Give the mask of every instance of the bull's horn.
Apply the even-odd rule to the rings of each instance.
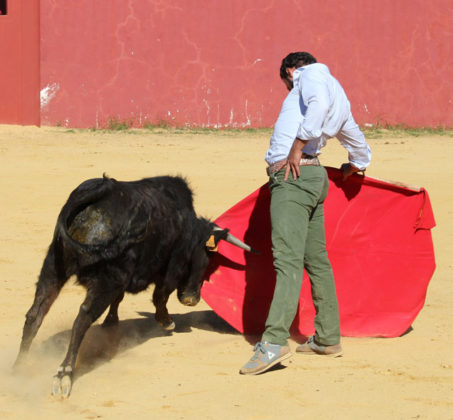
[[[228,232],[225,240],[230,243],[236,246],[249,252],[252,252],[256,254],[260,254],[261,253],[250,246],[246,244]],[[213,227],[213,231],[214,231],[224,230],[216,225]]]
[[[256,253],[254,254],[259,254],[259,251],[246,244],[237,238],[232,235],[228,233],[227,236],[226,241],[232,244],[237,246],[242,249],[247,250],[245,251]]]

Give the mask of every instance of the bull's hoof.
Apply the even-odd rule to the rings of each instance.
[[[19,354],[12,367],[12,370],[15,372],[19,372],[24,369],[25,362],[25,358],[23,355]]]
[[[166,331],[173,331],[175,328],[175,324],[172,320],[169,324],[165,325],[161,324],[162,328]]]
[[[169,331],[170,332],[174,330],[175,328],[175,324],[172,319],[168,314],[163,315],[159,313],[158,312],[155,316],[156,320],[165,331]]]
[[[160,320],[157,319],[157,321],[162,328],[163,329],[166,331],[171,332],[175,329],[175,324],[171,318],[169,318],[164,321]]]
[[[68,398],[70,394],[72,387],[72,370],[70,367],[66,367],[64,371],[61,366],[56,376],[54,376],[52,386],[52,396],[58,396],[62,398]]]

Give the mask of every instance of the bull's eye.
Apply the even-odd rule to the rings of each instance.
[[[205,245],[208,250],[212,252],[217,252],[218,248],[218,246],[216,243],[215,238],[213,234],[211,234]]]

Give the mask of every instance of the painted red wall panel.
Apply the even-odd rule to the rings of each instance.
[[[39,0],[30,0],[25,3],[18,1],[8,1],[7,15],[0,15],[0,123],[4,123],[28,125],[40,125],[40,63]]]
[[[41,0],[41,47],[42,97],[41,116],[43,124],[81,127],[104,126],[112,118],[131,121],[138,126],[163,120],[173,124],[218,127],[273,126],[286,92],[278,76],[280,61],[289,51],[306,50],[328,65],[348,93],[356,119],[360,124],[373,123],[405,124],[411,126],[453,126],[452,84],[451,69],[453,37],[451,29],[453,6],[452,0],[360,0],[333,1],[285,0],[262,2],[254,0],[207,1],[195,0],[114,0],[108,1],[76,0]]]

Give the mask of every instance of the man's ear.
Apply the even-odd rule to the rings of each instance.
[[[287,78],[292,81],[293,81],[293,73],[296,69],[296,67],[288,67],[287,69],[286,67]]]

